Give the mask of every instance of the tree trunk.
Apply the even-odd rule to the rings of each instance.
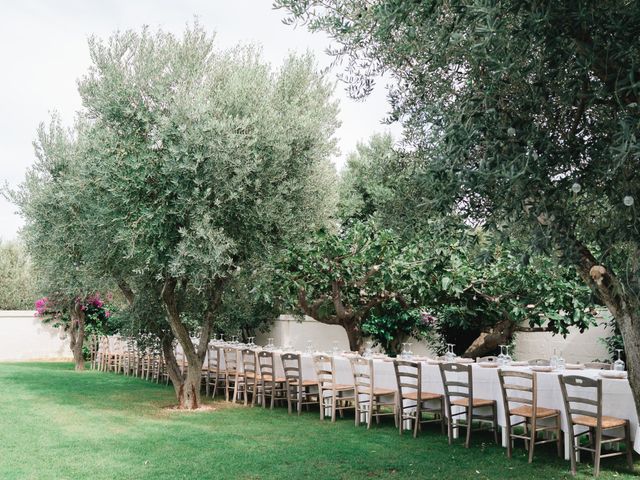
[[[465,351],[462,356],[468,358],[473,358],[480,357],[492,354],[501,345],[505,345],[510,343],[516,328],[516,324],[509,319],[505,319],[498,323],[487,332],[482,332]]]
[[[628,377],[638,415],[640,419],[640,304],[630,291],[625,289],[613,272],[597,262],[595,258],[584,245],[578,243],[578,250],[580,254],[579,264],[577,266],[579,273],[586,283],[595,290],[599,297],[607,307],[617,324],[623,338],[626,357],[626,365],[628,372]]]
[[[83,350],[85,334],[85,315],[80,302],[75,302],[75,303],[71,311],[71,323],[69,331],[70,337],[70,346],[74,359],[76,371],[81,371],[85,369],[85,363],[83,354]]]
[[[361,352],[363,349],[364,339],[361,331],[359,327],[359,322],[355,321],[350,322],[344,321],[342,325],[346,332],[348,337],[349,345],[350,350],[356,352]]]
[[[188,362],[186,379],[178,372],[169,370],[170,377],[174,385],[178,401],[178,408],[192,410],[200,407],[200,394],[202,379],[202,368],[207,351],[212,329],[214,312],[220,304],[224,279],[216,279],[214,288],[206,290],[209,300],[203,321],[197,347],[192,341],[188,330],[181,320],[175,290],[178,281],[172,277],[165,281],[161,296],[164,303],[171,329],[182,348]]]

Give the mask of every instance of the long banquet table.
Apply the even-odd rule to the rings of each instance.
[[[603,378],[603,414],[630,420],[634,451],[640,453],[640,429],[634,402],[628,380]],[[537,373],[538,405],[559,410],[561,414],[562,430],[565,435],[565,457],[568,458],[570,437],[567,431],[562,395],[558,379],[559,375],[577,375],[598,378],[600,370],[583,369],[581,370],[569,370]],[[485,368],[478,364],[472,364],[473,389],[474,397],[496,401],[498,408],[498,422],[503,431],[503,446],[506,446],[505,414],[497,368]],[[394,367],[391,359],[373,359],[375,387],[397,390]],[[439,366],[422,360],[422,390],[434,393],[444,393]],[[342,384],[353,384],[353,376],[348,355],[333,355],[335,368],[336,382]],[[303,380],[315,380],[316,376],[312,354],[301,353]],[[284,376],[280,355],[282,351],[274,350],[276,376]],[[529,367],[520,367],[510,366],[502,368],[519,371],[531,371]],[[241,369],[240,349],[238,349],[238,365]],[[224,368],[224,362],[221,355],[221,367]]]

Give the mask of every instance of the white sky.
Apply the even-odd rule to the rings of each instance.
[[[116,30],[135,29],[147,24],[153,29],[160,28],[179,34],[196,16],[203,27],[216,34],[216,39],[221,49],[243,42],[254,42],[263,45],[264,59],[278,66],[290,51],[313,51],[321,67],[329,66],[331,58],[324,53],[330,41],[322,34],[311,34],[303,27],[294,28],[281,23],[285,12],[272,9],[271,0],[106,0],[98,1],[76,0],[0,0],[0,57],[3,67],[0,71],[0,182],[14,186],[20,183],[27,168],[34,160],[32,143],[38,124],[48,119],[51,111],[58,111],[67,124],[71,123],[75,111],[80,108],[80,99],[76,89],[76,80],[85,73],[89,65],[87,37],[92,34],[105,38]],[[341,107],[340,117],[342,125],[337,134],[341,155],[334,160],[339,168],[343,165],[345,155],[354,149],[357,142],[365,140],[374,132],[391,130],[397,136],[399,128],[380,124],[387,111],[385,91],[381,84],[365,102],[356,102],[348,98],[342,85],[338,83],[336,91]],[[0,239],[7,240],[15,238],[22,221],[14,212],[16,208],[0,196]]]

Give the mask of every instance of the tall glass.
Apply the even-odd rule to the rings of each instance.
[[[500,349],[500,353],[497,357],[497,360],[498,366],[504,366],[505,364],[505,352],[504,354],[505,345],[499,345]]]
[[[556,366],[557,370],[562,371],[564,371],[566,368],[566,362],[564,358],[563,359],[562,351],[560,351],[558,358],[557,356]]]
[[[553,354],[550,359],[550,367],[554,369],[556,369],[558,365],[558,360],[556,347],[555,349],[554,347]]]
[[[447,344],[447,351],[444,356],[445,360],[448,362],[453,362],[457,356],[454,351],[455,344]]]
[[[408,344],[407,342],[403,342],[402,345],[402,351],[400,355],[403,360],[407,360],[409,357],[408,350],[407,348]]]
[[[614,363],[613,366],[613,370],[618,371],[625,371],[625,362],[621,359],[621,355],[622,349],[616,349],[617,353],[617,359]]]
[[[274,348],[274,338],[268,338],[268,342],[265,348],[267,350],[273,350]]]
[[[512,358],[509,353],[509,346],[507,345],[505,345],[505,353],[506,351],[504,358],[504,366],[508,366],[511,365],[512,361]]]
[[[371,341],[367,341],[366,343],[366,347],[364,352],[363,355],[364,358],[369,358],[371,357],[373,352],[372,351],[373,342]]]

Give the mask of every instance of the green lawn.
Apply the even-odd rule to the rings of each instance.
[[[334,423],[320,421],[316,412],[305,413],[302,417],[288,416],[285,409],[268,410],[230,406],[216,401],[217,411],[197,413],[172,412],[162,409],[173,402],[173,389],[132,378],[90,371],[76,374],[70,364],[48,363],[0,364],[0,479],[208,479],[212,478],[267,479],[331,479],[394,478],[481,479],[485,478],[540,479],[570,478],[568,462],[555,458],[552,448],[540,448],[532,465],[527,464],[524,448],[518,447],[512,460],[506,459],[505,450],[493,444],[488,436],[477,436],[468,451],[459,444],[448,446],[445,436],[433,428],[415,440],[409,435],[400,436],[391,425],[373,429],[355,428],[351,418]],[[622,461],[604,460],[602,478],[636,478],[625,470]],[[580,465],[578,478],[591,478],[592,468],[586,463]]]

